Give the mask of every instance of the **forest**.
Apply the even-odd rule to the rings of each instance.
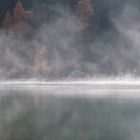
[[[140,32],[139,34],[140,11],[139,9],[140,1],[136,0],[103,0],[105,1],[99,0],[21,0],[19,5],[14,10],[13,8],[15,21],[11,23],[11,18],[6,18],[6,22],[2,22],[6,14],[5,9],[11,6],[10,0],[0,1],[0,13],[1,25],[7,30],[3,32],[3,27],[1,29],[0,48],[1,52],[0,57],[0,77],[6,79],[19,79],[36,78],[36,77],[48,79],[83,78],[98,76],[117,76],[131,74],[136,76],[140,74],[140,65],[138,61],[140,59],[139,46],[139,40]],[[10,30],[10,36],[8,33]],[[5,14],[1,13],[5,12]]]

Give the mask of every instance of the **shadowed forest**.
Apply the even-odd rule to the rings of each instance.
[[[139,15],[140,11],[138,7],[140,3],[138,0],[125,0],[121,1],[109,0],[49,0],[22,0],[17,2],[16,0],[11,3],[10,0],[5,0],[5,2],[1,1],[0,18],[1,23],[0,46],[0,79],[45,79],[49,80],[62,79],[76,79],[100,77],[116,77],[129,76],[136,77],[140,75],[140,64],[138,60],[140,59],[139,40],[140,36],[139,29]]]

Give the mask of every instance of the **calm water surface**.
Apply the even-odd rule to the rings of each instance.
[[[87,85],[81,84],[83,85],[11,85],[1,85],[0,88],[0,140],[138,140],[140,137],[140,100],[139,96],[140,92],[140,85]]]

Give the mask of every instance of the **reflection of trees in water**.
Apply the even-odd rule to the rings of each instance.
[[[3,133],[0,133],[0,139],[7,140],[29,140],[27,139],[33,140],[33,139],[35,140],[35,138],[33,134],[36,130],[35,129],[35,123],[32,116],[33,115],[32,112],[34,112],[34,107],[33,98],[30,96],[26,96],[22,95],[22,93],[19,95],[15,93],[11,95],[8,92],[8,95],[4,95],[1,97],[0,98],[0,115],[1,113],[0,120],[1,124],[0,131]]]
[[[32,96],[19,93],[23,91],[21,91],[14,95],[11,91],[8,95],[4,95],[0,100],[0,124],[1,122],[0,129],[0,139],[5,140],[57,140],[87,140],[91,139],[104,140],[113,140],[111,139],[127,140],[131,136],[136,136],[137,132],[131,131],[135,128],[140,129],[138,125],[136,125],[139,121],[139,115],[140,117],[139,109],[140,103],[132,103],[128,101],[124,103],[117,100],[109,99],[99,99],[79,98],[75,98],[56,97],[43,95],[39,95]],[[36,103],[37,98],[39,100],[37,104]],[[56,92],[61,92],[60,90]]]

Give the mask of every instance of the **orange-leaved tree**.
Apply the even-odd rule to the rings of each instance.
[[[15,6],[13,11],[11,14],[10,10],[8,10],[3,21],[3,26],[7,28],[11,28],[12,26],[17,24],[18,23],[26,20],[32,17],[32,13],[33,12],[24,10],[23,6],[21,2],[22,1],[18,1]]]
[[[91,1],[89,0],[79,0],[76,6],[76,14],[81,23],[82,27],[82,28],[86,28],[88,26],[90,17],[93,15],[94,11],[94,7]]]

